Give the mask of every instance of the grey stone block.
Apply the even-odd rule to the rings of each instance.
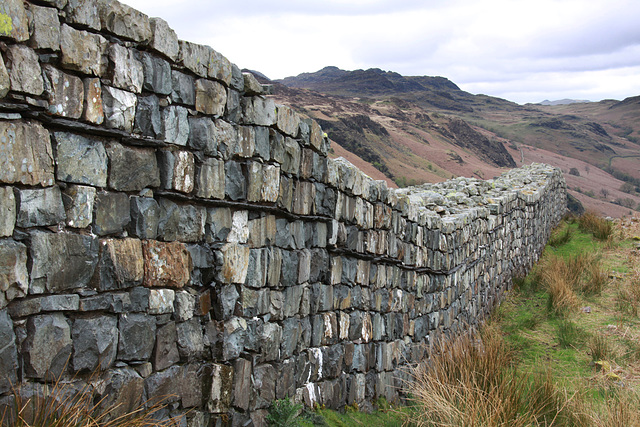
[[[101,25],[98,7],[98,3],[91,0],[68,0],[65,10],[69,22],[88,27],[95,30],[101,30]]]
[[[121,37],[145,43],[151,40],[152,35],[149,18],[148,16],[123,3],[122,2],[100,2],[98,5],[98,10],[103,29]]]
[[[195,86],[195,106],[196,110],[205,114],[219,117],[223,115],[225,110],[227,99],[227,95],[225,87],[221,84],[217,82],[205,79],[197,79]]]
[[[166,21],[160,18],[153,17],[155,18],[150,18],[150,26],[152,33],[150,45],[153,49],[163,54],[175,62],[179,54],[179,49],[178,38],[174,30],[171,29]]]
[[[131,203],[131,221],[129,229],[130,233],[142,239],[155,239],[157,236],[160,208],[156,200],[152,198],[142,197],[133,197],[130,199]]]
[[[100,248],[100,260],[95,271],[92,283],[99,291],[105,291],[129,288],[137,286],[142,283],[144,271],[143,268],[143,258],[141,240],[129,238],[127,239],[105,239],[101,241]]]
[[[0,98],[4,98],[10,90],[10,78],[2,57],[0,55]]]
[[[105,117],[105,123],[108,128],[120,129],[132,133],[136,110],[137,100],[136,94],[108,86],[103,86],[103,106]]]
[[[171,80],[172,84],[171,99],[174,103],[183,104],[190,106],[195,106],[195,78],[188,74],[175,70],[171,70]]]
[[[66,221],[65,212],[61,194],[58,186],[48,188],[31,190],[27,189],[21,190],[16,188],[16,193],[18,201],[18,212],[16,222],[17,226],[25,228],[37,226],[44,226],[53,225]]]
[[[156,346],[154,350],[153,361],[154,368],[157,372],[163,370],[179,362],[180,360],[180,355],[178,351],[176,326],[175,322],[170,322],[158,328],[157,331]]]
[[[58,166],[56,175],[59,180],[80,184],[85,184],[100,187],[105,187],[107,183],[108,159],[106,151],[100,139],[91,139],[78,135],[65,132],[55,132],[54,136],[57,143],[57,164]]]
[[[108,55],[110,62],[109,69],[112,86],[131,92],[140,93],[144,82],[144,69],[143,65],[136,57],[134,51],[118,44],[112,44],[108,50]]]
[[[49,114],[77,119],[81,117],[83,111],[84,91],[84,86],[82,80],[78,77],[62,72],[48,64],[43,64],[43,72],[45,93],[48,99],[49,105]]]
[[[44,85],[41,72],[41,68],[39,63],[37,54],[30,48],[22,45],[12,45],[8,47],[7,58],[11,61],[12,67],[9,74],[10,77],[11,89],[17,92],[23,92],[28,94],[37,96],[43,93],[44,89]]]
[[[98,394],[97,399],[101,399],[99,407],[102,412],[108,411],[111,417],[116,418],[132,412],[139,408],[144,396],[144,381],[136,371],[128,367],[115,369],[108,370],[104,377],[104,388],[102,394]]]
[[[70,334],[70,327],[64,315],[57,313],[29,317],[27,324],[27,336],[22,346],[22,353],[24,357],[24,367],[27,377],[50,380],[59,378],[66,366],[72,350],[72,342]]]
[[[14,302],[9,309],[10,313],[13,317],[24,317],[43,312],[62,311],[78,311],[80,299],[78,295],[74,294],[69,294],[67,295],[54,295],[30,298],[31,299],[22,299]]]
[[[2,37],[7,37],[17,42],[25,41],[29,39],[29,30],[27,16],[24,3],[19,0],[6,0],[3,4],[3,14],[11,19],[11,25],[7,28],[3,28],[2,33]]]
[[[201,206],[185,205],[179,205],[168,199],[160,199],[160,217],[158,225],[158,237],[163,240],[168,241],[178,240],[184,242],[197,242],[202,240],[204,236],[207,213],[206,208]]]
[[[224,163],[223,161],[215,158],[207,158],[197,167],[196,172],[195,194],[199,197],[209,199],[224,199],[225,195],[225,183],[226,181]]]
[[[82,317],[74,320],[72,331],[73,349],[74,349],[72,362],[75,371],[80,371],[84,370],[93,371],[98,368],[101,370],[107,369],[115,360],[117,352],[118,335],[117,322],[116,317],[112,316],[96,315],[98,316]]]
[[[40,231],[32,231],[31,236],[30,256],[32,260],[30,272],[30,293],[57,292],[85,287],[93,275],[98,257],[98,239],[88,236],[63,233],[48,233]]]
[[[247,194],[247,180],[244,174],[243,168],[243,164],[233,161],[228,161],[225,165],[225,193],[230,199],[235,201],[240,200],[246,200]]]
[[[162,116],[160,110],[158,97],[154,95],[138,97],[138,101],[136,111],[134,127],[133,132],[152,138],[156,138],[163,134],[163,125]]]
[[[178,323],[176,326],[178,349],[182,360],[189,361],[201,359],[205,354],[205,351],[203,329],[198,318],[194,318],[188,321]]]
[[[16,220],[16,203],[13,187],[0,187],[0,237],[4,237],[11,236],[13,233]]]
[[[144,77],[143,89],[162,95],[170,95],[172,90],[171,67],[169,62],[159,57],[147,52],[140,52],[140,60],[143,65]]]
[[[129,361],[137,361],[148,360],[151,356],[155,343],[156,327],[155,318],[144,314],[122,314],[119,318],[118,326],[119,330],[118,355],[118,360]]]
[[[109,176],[109,186],[115,190],[120,191],[139,191],[146,187],[158,187],[160,184],[160,176],[154,149],[128,147],[117,143],[110,143],[107,147],[107,153],[110,161]]]
[[[219,207],[207,209],[206,234],[207,241],[226,241],[227,237],[231,230],[232,226],[232,216],[230,208]]]
[[[162,115],[163,131],[161,138],[166,142],[182,146],[186,146],[189,136],[189,130],[188,113],[186,108],[179,106],[170,106],[162,109]]]
[[[0,310],[0,342],[4,344],[0,351],[0,371],[4,374],[0,378],[0,393],[4,393],[11,390],[17,383],[18,362],[17,357],[16,337],[14,332],[12,319],[8,315],[6,310]]]
[[[41,7],[29,3],[29,16],[31,37],[30,40],[30,46],[37,49],[48,49],[56,51],[60,50],[60,24],[57,10],[53,8]]]
[[[108,44],[107,40],[100,35],[81,30],[77,30],[63,23],[61,30],[61,50],[62,54],[61,63],[65,68],[91,75],[101,77],[105,74],[107,67],[107,59],[105,55]]]
[[[126,193],[100,192],[96,194],[95,205],[95,212],[93,225],[95,233],[101,236],[122,232],[128,225],[130,221],[130,207],[129,198]]]
[[[211,57],[212,50],[210,47],[186,41],[179,40],[180,47],[179,60],[185,67],[201,77],[208,77],[208,69],[207,67]]]
[[[216,137],[217,130],[214,122],[211,118],[205,117],[190,117],[189,120],[190,130],[188,143],[189,147],[202,152],[208,156],[215,156],[217,152],[218,141]]]
[[[84,90],[85,92],[82,119],[92,123],[100,125],[104,122],[104,111],[102,99],[102,86],[99,78],[92,78],[88,77],[83,79]]]

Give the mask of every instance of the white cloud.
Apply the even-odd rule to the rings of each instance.
[[[248,0],[240,2],[193,0],[129,0],[129,4],[153,16],[159,16],[168,21],[182,39],[210,45],[241,67],[258,70],[274,79],[306,72],[312,72],[329,65],[350,69],[377,67],[407,75],[438,75],[446,77],[472,93],[480,92],[521,102],[536,102],[543,99],[574,98],[621,98],[640,94],[640,79],[634,78],[640,66],[640,26],[636,23],[640,12],[640,3],[635,0],[452,0],[443,1],[341,0],[309,1],[279,0],[270,1]]]

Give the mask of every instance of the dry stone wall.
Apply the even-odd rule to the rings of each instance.
[[[11,404],[13,384],[30,393],[42,391],[44,382],[60,377],[79,390],[88,383],[104,404],[120,403],[123,412],[143,399],[171,395],[161,416],[185,414],[185,426],[262,424],[269,402],[287,396],[335,407],[369,402],[380,396],[396,400],[404,366],[422,360],[434,339],[474,324],[496,304],[514,274],[524,273],[537,259],[553,227],[565,211],[565,185],[560,171],[541,164],[511,171],[492,181],[465,179],[395,191],[371,179],[344,160],[327,159],[329,143],[318,124],[271,100],[261,85],[213,49],[179,40],[163,19],[152,18],[115,1],[71,0],[3,0],[0,12],[0,402]]]

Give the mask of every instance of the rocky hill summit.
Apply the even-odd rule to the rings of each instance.
[[[503,169],[538,162],[545,162],[562,168],[566,175],[571,195],[591,209],[613,216],[627,215],[640,204],[640,170],[636,167],[640,153],[640,97],[592,102],[569,99],[522,105],[504,99],[466,92],[446,77],[422,76],[407,76],[377,68],[350,71],[329,66],[317,71],[270,82],[264,75],[256,75],[261,82],[273,84],[276,98],[319,121],[334,143],[334,155],[345,156],[376,179],[386,179],[390,185],[404,185],[443,181],[459,175],[486,179],[501,174]]]

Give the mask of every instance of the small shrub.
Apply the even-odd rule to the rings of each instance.
[[[579,171],[576,167],[572,167],[571,169],[570,167],[569,174],[571,174],[569,175],[580,176],[580,172]]]
[[[303,410],[303,405],[295,403],[288,398],[277,400],[271,404],[266,420],[269,426],[280,427],[296,427],[301,425],[298,418]]]

